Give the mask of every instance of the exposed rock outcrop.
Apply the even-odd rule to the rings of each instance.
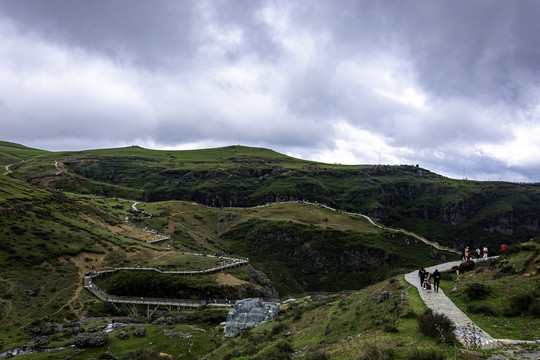
[[[100,347],[106,344],[108,340],[108,334],[104,332],[96,332],[94,333],[83,333],[76,336],[74,340],[75,347]]]
[[[227,316],[225,331],[225,337],[233,337],[240,333],[245,329],[254,327],[266,322],[278,315],[279,309],[279,304],[275,303],[263,303],[261,299],[257,298],[250,298],[236,301],[235,306],[232,310],[230,310]]]

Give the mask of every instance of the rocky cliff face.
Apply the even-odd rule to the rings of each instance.
[[[299,271],[306,274],[315,274],[333,272],[355,273],[378,269],[391,263],[393,259],[390,255],[379,249],[364,247],[359,245],[354,247],[343,247],[339,238],[332,236],[337,234],[331,231],[323,231],[309,234],[305,237],[298,234],[295,226],[288,228],[272,230],[257,230],[251,239],[251,249],[262,254],[271,254],[275,258],[294,264]],[[310,235],[315,236],[309,240]]]

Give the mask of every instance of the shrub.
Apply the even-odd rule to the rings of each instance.
[[[497,315],[496,311],[494,310],[489,306],[485,304],[471,304],[467,306],[466,311],[471,313],[488,315],[495,316]]]
[[[378,344],[374,343],[370,343],[366,345],[366,350],[364,355],[358,358],[361,360],[387,360],[391,359],[394,354],[394,348],[383,348]]]
[[[536,300],[532,301],[529,307],[529,311],[532,316],[536,318],[540,318],[540,300]]]
[[[303,359],[308,360],[329,360],[330,358],[326,353],[322,352],[310,352],[312,353],[308,353]]]
[[[489,294],[491,289],[487,286],[483,284],[477,283],[472,283],[467,286],[464,291],[467,296],[470,300],[475,300],[482,299],[486,298],[488,294]]]
[[[410,309],[401,317],[411,319],[416,319],[418,315],[414,310]]]
[[[290,359],[293,352],[292,346],[286,340],[281,340],[274,345],[269,351],[262,356],[258,356],[253,358],[253,360],[283,360]]]
[[[528,293],[521,293],[523,294],[518,294],[514,296],[509,299],[509,306],[516,309],[520,311],[527,311],[533,299],[532,295]]]
[[[450,272],[449,271],[441,273],[441,280],[446,281],[453,281],[453,274],[455,274],[455,270]]]
[[[285,323],[277,323],[272,329],[270,335],[273,336],[277,335],[282,332],[282,331],[286,329],[286,327],[287,327]]]
[[[507,317],[515,317],[521,315],[521,310],[510,306],[504,309],[503,308],[502,314]]]
[[[427,310],[425,313],[418,317],[418,321],[419,329],[422,333],[426,335],[437,339],[443,343],[453,343],[456,339],[454,332],[455,326],[451,320],[446,316],[442,314],[434,313],[430,310]]]
[[[412,354],[407,357],[407,360],[445,360],[445,356],[440,352],[436,350],[432,349],[423,349],[421,350],[416,348],[412,350]]]
[[[163,359],[159,354],[154,351],[145,349],[138,349],[138,350],[131,352],[122,359],[127,360],[161,360]]]
[[[395,324],[386,324],[384,327],[384,331],[388,333],[397,333],[398,331],[397,326],[396,328]]]

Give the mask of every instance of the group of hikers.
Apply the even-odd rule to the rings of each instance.
[[[482,251],[478,247],[475,251],[476,259],[478,260],[482,257],[485,261],[488,257],[488,248],[484,246]],[[462,250],[462,261],[466,261],[471,260],[472,254],[471,256],[471,251],[468,246]]]
[[[432,273],[429,272],[422,268],[418,271],[418,276],[420,280],[420,287],[428,292],[434,291],[438,293],[441,274],[437,269]],[[475,250],[476,260],[480,260],[481,258],[485,260],[488,258],[488,248],[484,246],[482,251],[479,247]],[[462,250],[462,261],[466,261],[471,260],[471,251],[468,246]],[[501,245],[501,251],[504,251],[506,249],[506,245]]]
[[[431,273],[427,271],[423,268],[422,267],[419,271],[418,275],[420,280],[420,287],[424,289],[428,292],[434,291],[438,293],[440,280],[441,278],[441,274],[437,269],[432,273]],[[432,284],[432,280],[433,282],[433,287]]]

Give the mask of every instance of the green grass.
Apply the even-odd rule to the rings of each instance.
[[[299,358],[308,358],[317,354],[325,354],[330,359],[360,359],[370,354],[374,347],[379,347],[383,351],[393,354],[391,359],[408,359],[413,353],[414,349],[428,349],[441,351],[449,359],[457,359],[457,350],[451,346],[438,345],[436,341],[419,333],[416,319],[403,315],[412,312],[419,314],[424,311],[425,307],[416,290],[410,290],[407,304],[399,301],[401,292],[407,290],[407,285],[401,277],[366,288],[347,296],[331,297],[316,299],[300,299],[288,305],[289,311],[275,319],[256,328],[250,330],[238,337],[224,340],[223,344],[212,352],[208,357],[214,359],[236,358],[240,359],[263,358],[268,357],[284,341],[288,342]],[[396,297],[379,303],[374,300],[374,296],[384,290],[392,292]],[[388,324],[394,325],[398,332],[385,332]],[[389,307],[395,307],[400,310],[388,311]]]
[[[366,213],[381,219],[383,223],[396,227],[403,227],[443,244],[457,246],[472,242],[479,242],[493,248],[502,242],[509,244],[525,241],[538,234],[537,230],[531,229],[526,219],[540,217],[540,187],[533,184],[518,184],[448,179],[413,165],[387,166],[323,164],[294,158],[266,149],[240,146],[184,151],[165,151],[145,149],[135,146],[113,149],[102,149],[83,151],[46,152],[8,143],[0,143],[0,154],[4,151],[25,160],[16,164],[12,176],[20,178],[54,172],[54,160],[62,161],[68,171],[60,177],[51,180],[49,185],[68,191],[150,201],[180,200],[193,201],[217,207],[250,206],[289,199],[317,201],[344,210]],[[512,236],[507,232],[495,232],[487,230],[494,224],[502,224],[512,229]]]
[[[207,326],[203,312],[210,314],[210,310],[203,310],[196,314],[191,311],[187,312],[194,315],[195,320],[187,323],[167,326],[163,325],[136,324],[118,328],[109,333],[109,339],[105,348],[86,348],[78,355],[75,348],[26,355],[25,358],[34,360],[49,359],[51,353],[56,357],[64,358],[71,355],[75,359],[97,358],[107,350],[120,357],[125,356],[134,350],[143,348],[173,355],[177,358],[200,358],[215,347],[222,335],[216,331],[215,325]],[[143,326],[146,330],[146,336],[141,338],[133,336],[134,330]],[[102,326],[106,324],[101,320],[95,320],[85,324],[85,328],[92,326]],[[191,335],[187,338],[175,336],[171,337],[166,336],[169,331]],[[120,331],[125,331],[130,335],[128,340],[120,340],[117,336]],[[73,340],[71,338],[66,341],[53,343],[50,345],[63,345]]]
[[[473,271],[461,275],[457,291],[451,291],[457,274],[451,274],[451,278],[441,282],[441,287],[450,298],[461,310],[465,311],[473,321],[495,338],[533,340],[540,336],[540,320],[524,310],[521,315],[507,316],[508,310],[512,308],[512,298],[520,294],[529,293],[540,302],[540,279],[538,274],[534,275],[523,276],[524,262],[534,261],[538,254],[532,256],[530,250],[511,254],[490,266],[483,267],[490,264],[479,263],[481,271]],[[475,284],[481,284],[489,288],[489,295],[483,299],[470,299],[466,294],[465,289]],[[513,273],[502,273],[502,270],[509,271],[508,264],[514,264],[516,269],[521,271]],[[489,313],[484,312],[474,313],[468,310],[484,307],[489,309]]]

